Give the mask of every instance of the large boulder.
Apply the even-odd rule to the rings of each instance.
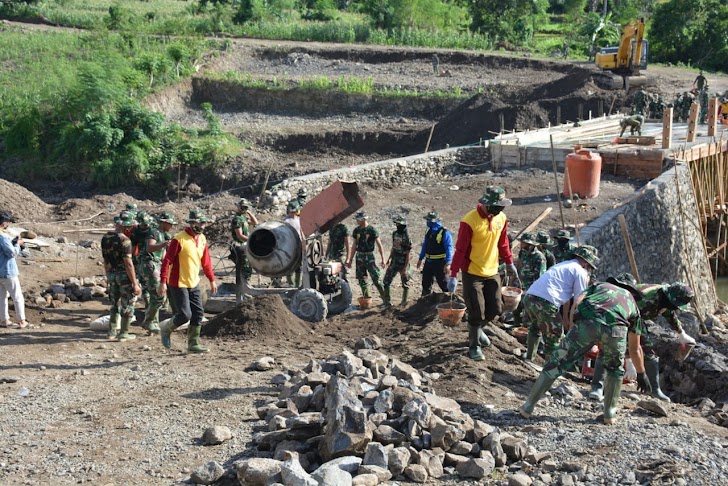
[[[337,376],[333,376],[326,386],[326,424],[324,428],[324,437],[320,444],[320,453],[322,458],[327,461],[333,458],[350,455],[363,454],[367,444],[372,440],[373,432],[367,419],[367,415],[361,402],[354,393],[347,380]]]
[[[239,481],[242,484],[253,486],[266,486],[275,482],[280,482],[282,478],[281,474],[282,462],[273,459],[261,458],[252,458],[238,461],[233,464]]]

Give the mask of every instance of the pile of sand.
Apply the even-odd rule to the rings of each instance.
[[[0,178],[0,210],[5,210],[9,211],[17,218],[19,222],[39,222],[48,221],[50,206],[43,201],[32,192],[21,186]]]

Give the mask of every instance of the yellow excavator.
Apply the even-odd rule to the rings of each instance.
[[[643,17],[626,25],[622,32],[619,45],[602,48],[595,56],[596,65],[604,71],[609,71],[621,77],[612,82],[613,87],[621,87],[627,89],[631,86],[647,84],[647,77],[642,75],[640,71],[647,68],[649,42],[644,37],[645,24]]]

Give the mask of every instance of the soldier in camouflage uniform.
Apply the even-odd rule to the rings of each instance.
[[[648,114],[645,114],[646,118],[648,117],[654,119],[661,119],[663,115],[665,107],[665,103],[659,94],[655,93],[650,97]]]
[[[369,299],[371,296],[367,279],[367,273],[371,276],[373,283],[384,301],[385,297],[384,289],[379,281],[380,277],[380,270],[375,261],[374,252],[375,246],[378,250],[381,258],[382,267],[386,268],[386,263],[384,257],[384,250],[377,230],[368,224],[368,216],[363,212],[359,212],[355,216],[358,227],[352,232],[353,241],[349,259],[347,261],[347,267],[351,268],[352,259],[356,258],[356,276],[362,292],[362,296]]]
[[[297,191],[297,195],[296,200],[298,201],[300,208],[301,206],[302,209],[305,204],[308,197],[308,194],[306,188],[302,188]]]
[[[392,248],[383,281],[384,294],[383,298],[386,306],[391,305],[390,285],[398,272],[400,275],[403,289],[401,305],[405,305],[408,299],[410,275],[409,272],[409,265],[412,247],[412,243],[407,230],[407,224],[405,218],[400,215],[392,219],[397,228],[392,234]]]
[[[134,221],[135,219],[135,223],[133,226],[137,225],[136,221],[138,214],[138,207],[136,203],[127,203],[125,206],[125,212],[129,214]]]
[[[604,366],[607,370],[607,379],[605,389],[603,422],[608,425],[614,424],[624,374],[623,357],[628,348],[637,372],[637,381],[639,390],[650,390],[650,385],[646,375],[639,347],[644,324],[638,308],[637,300],[641,298],[640,292],[632,286],[599,282],[586,288],[574,315],[574,325],[544,367],[532,389],[528,398],[519,409],[519,413],[525,418],[529,418],[540,398],[545,394],[556,379],[580,361],[593,345],[600,344],[605,356]]]
[[[546,231],[539,231],[536,236],[536,240],[539,244],[539,249],[543,254],[546,259],[546,270],[556,264],[556,258],[551,249],[554,245],[554,241]]]
[[[231,234],[233,243],[232,245],[234,257],[234,261],[239,261],[239,267],[244,278],[248,280],[252,277],[253,271],[249,263],[245,252],[245,248],[251,228],[257,226],[258,221],[251,210],[252,205],[248,199],[242,198],[237,202],[237,210],[231,221]]]
[[[528,337],[526,359],[531,361],[534,357],[543,334],[545,354],[547,358],[558,348],[564,329],[569,329],[571,325],[570,317],[573,312],[570,303],[570,299],[576,299],[587,286],[589,277],[589,270],[595,268],[599,260],[596,248],[582,244],[573,251],[573,259],[560,263],[549,269],[529,287],[523,299],[524,310],[530,323]],[[564,306],[562,317],[557,318],[560,306]]]
[[[709,91],[707,85],[704,88],[698,92],[698,97],[700,106],[699,117],[699,123],[705,125],[708,111],[709,97]]]
[[[519,275],[524,289],[528,289],[546,270],[546,258],[539,248],[539,243],[534,234],[526,232],[520,236],[521,248],[517,265]],[[521,301],[513,314],[514,322],[519,325],[522,323],[523,303]]]
[[[173,236],[170,232],[173,226],[177,224],[175,218],[168,212],[163,212],[156,219],[158,225],[151,227],[143,246],[140,250],[140,269],[147,287],[150,291],[149,300],[145,310],[145,319],[141,326],[151,334],[156,334],[160,333],[159,324],[159,312],[166,302],[166,296],[160,296],[157,291],[159,287],[161,263],[166,249]]]
[[[136,212],[136,226],[132,229],[130,238],[132,245],[132,257],[137,277],[142,290],[141,296],[146,308],[148,308],[150,299],[150,292],[155,292],[156,287],[150,287],[144,278],[145,274],[142,268],[143,264],[141,258],[142,253],[145,251],[145,245],[150,233],[157,223],[152,216],[143,211]]]
[[[681,102],[679,108],[678,106],[679,117],[681,121],[686,122],[688,121],[690,113],[690,109],[695,100],[694,94],[689,92],[684,92],[682,96]]]
[[[669,284],[638,284],[633,276],[628,273],[623,273],[614,278],[607,279],[608,283],[632,285],[640,291],[643,297],[638,303],[639,309],[642,317],[645,322],[645,326],[641,341],[646,373],[650,383],[653,397],[669,402],[670,398],[661,391],[659,380],[659,359],[654,350],[654,336],[649,333],[649,323],[661,315],[678,335],[678,342],[682,345],[688,344],[694,346],[695,340],[684,331],[678,317],[678,310],[691,301],[694,296],[692,289],[688,286],[680,282]],[[589,399],[600,401],[603,397],[604,369],[601,356],[596,360]]]
[[[636,114],[647,115],[647,109],[649,97],[648,93],[642,89],[637,91],[634,95],[633,100],[633,105],[632,114]]]
[[[330,261],[337,261],[343,264],[342,273],[342,277],[345,281],[347,276],[346,267],[346,262],[349,260],[351,247],[350,236],[350,232],[346,225],[342,222],[337,224],[329,230],[329,237],[326,251],[327,259]]]
[[[129,328],[134,312],[134,306],[137,296],[141,293],[141,289],[137,281],[136,274],[132,260],[132,248],[131,241],[124,234],[124,230],[134,226],[134,220],[130,213],[122,212],[117,221],[115,229],[105,234],[101,241],[101,249],[107,278],[109,297],[112,303],[110,317],[108,338],[122,341],[134,339],[135,335],[129,333]]]
[[[555,236],[556,244],[550,248],[550,249],[554,256],[556,265],[557,264],[572,258],[573,252],[576,247],[571,242],[571,233],[567,230],[559,230]]]

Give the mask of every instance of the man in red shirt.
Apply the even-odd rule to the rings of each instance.
[[[469,340],[469,358],[478,361],[485,360],[480,346],[490,346],[490,340],[483,331],[483,326],[501,314],[502,310],[501,289],[501,281],[498,273],[499,257],[505,262],[508,272],[518,280],[518,275],[513,259],[508,238],[508,224],[506,216],[502,212],[503,208],[511,205],[512,201],[506,198],[504,188],[490,185],[479,200],[476,208],[472,210],[461,220],[454,255],[451,266],[451,277],[448,283],[448,290],[453,293],[457,286],[457,273],[462,270],[463,295],[468,312]]]
[[[169,289],[169,296],[175,304],[175,316],[160,323],[160,336],[164,347],[171,348],[171,334],[173,330],[189,321],[188,336],[188,353],[206,353],[209,349],[202,346],[199,341],[202,321],[204,313],[199,283],[200,279],[199,274],[201,268],[209,280],[212,294],[217,293],[217,284],[215,280],[207,243],[203,231],[209,221],[202,210],[192,209],[187,220],[189,226],[179,233],[171,240],[162,263],[160,274],[160,285],[158,291],[160,296],[164,297]]]

